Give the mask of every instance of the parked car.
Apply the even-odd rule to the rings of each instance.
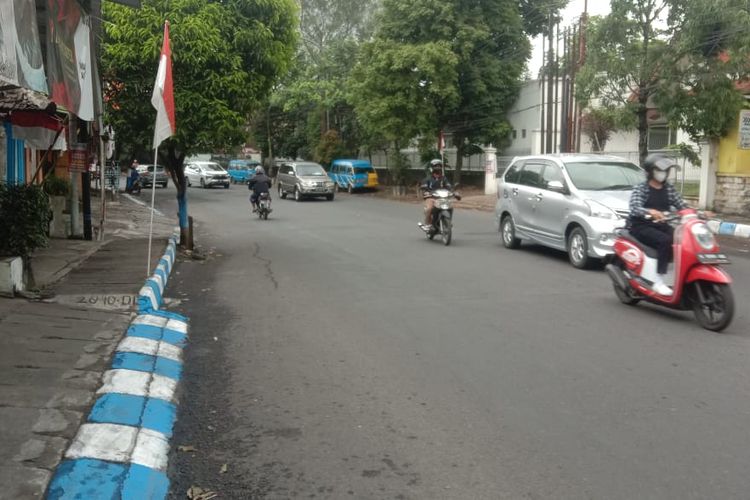
[[[335,184],[328,176],[322,166],[316,163],[300,161],[302,162],[288,162],[284,163],[280,166],[277,178],[278,193],[280,198],[285,198],[289,194],[293,194],[295,200],[300,201],[304,198],[325,196],[327,200],[332,201],[334,197]]]
[[[366,188],[377,188],[379,184],[378,179],[378,175],[368,160],[353,160],[339,159],[333,161],[329,173],[329,177],[336,183],[336,189],[344,189],[351,193],[355,190]]]
[[[612,254],[616,229],[624,226],[629,213],[629,200],[633,187],[645,180],[645,173],[641,168],[621,158],[601,155],[562,154],[519,157],[514,159],[499,181],[496,216],[504,247],[517,248],[523,239],[568,252],[570,263],[578,268],[585,268],[595,259],[600,259]]]
[[[254,169],[258,166],[260,166],[260,162],[255,160],[239,159],[234,159],[229,161],[227,171],[232,183],[245,183],[254,173]]]
[[[203,188],[207,188],[217,186],[222,186],[227,190],[230,185],[230,178],[227,172],[217,162],[203,161],[189,162],[185,167],[184,171],[188,186],[195,184],[199,185]]]
[[[154,165],[141,165],[138,169],[141,180],[141,185],[144,187],[149,187],[153,184],[154,170]],[[156,165],[156,185],[166,188],[168,184],[169,177],[162,165]]]

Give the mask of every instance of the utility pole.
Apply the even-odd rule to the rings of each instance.
[[[588,0],[584,0],[584,11],[581,16],[580,20],[579,37],[579,48],[577,70],[585,64],[586,58],[587,36],[588,8]],[[581,133],[582,111],[580,104],[576,102],[576,143],[575,147],[577,152],[579,152],[581,147]]]
[[[540,132],[540,154],[546,154],[546,146],[545,107],[545,96],[546,88],[545,83],[546,53],[545,51],[546,39],[543,35],[542,40],[542,59],[543,57],[540,79],[540,121],[541,125]]]
[[[554,90],[553,86],[554,84],[550,66],[554,60],[554,50],[553,52],[554,34],[553,17],[550,13],[548,24],[548,55],[546,72],[548,72],[547,105],[547,132],[545,152],[548,153],[553,153],[552,133],[553,125],[553,107]]]

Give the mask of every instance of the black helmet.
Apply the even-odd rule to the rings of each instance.
[[[658,153],[652,153],[654,154],[649,154],[642,164],[650,179],[653,175],[653,171],[656,170],[668,171],[673,168],[679,169],[679,165],[675,161],[675,160],[666,155]]]

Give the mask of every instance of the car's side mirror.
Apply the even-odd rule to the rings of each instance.
[[[568,190],[567,189],[563,183],[559,181],[550,181],[547,185],[547,189],[551,191],[563,194],[568,194]]]

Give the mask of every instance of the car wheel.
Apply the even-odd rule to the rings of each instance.
[[[585,269],[591,263],[591,259],[588,254],[588,241],[586,233],[581,227],[576,227],[569,234],[567,243],[569,259],[573,266],[579,269]]]
[[[516,237],[515,230],[515,226],[511,215],[506,215],[501,221],[500,229],[501,233],[502,240],[504,247],[511,249],[515,249],[520,246],[521,240]]]
[[[282,188],[281,184],[279,184],[278,187],[278,194],[281,199],[286,199],[287,195],[285,191]]]
[[[167,188],[168,184],[168,182],[164,182],[162,185],[162,188],[165,189]]]
[[[203,178],[200,179],[200,184],[203,189],[207,189],[205,188],[207,187]]]
[[[334,183],[334,193],[338,193],[339,191],[339,187],[338,183]]]
[[[295,201],[299,202],[302,201],[302,195],[298,187],[295,187],[294,193],[294,197]]]
[[[225,183],[227,184],[224,184],[224,189],[228,189],[230,188],[230,184],[229,183]]]
[[[333,193],[331,194],[326,195],[326,199],[329,201],[333,201],[334,199],[334,195]]]
[[[349,184],[347,188],[347,192],[350,194],[354,193],[353,192],[353,188],[352,184]]]

